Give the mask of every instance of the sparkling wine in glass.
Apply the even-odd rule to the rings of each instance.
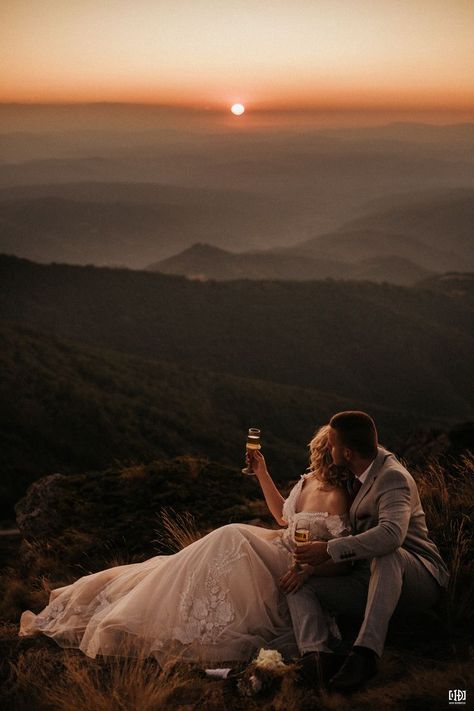
[[[310,528],[310,524],[308,519],[302,518],[298,518],[295,525],[294,534],[294,542],[297,547],[300,545],[307,543],[311,540]],[[297,571],[301,571],[302,569],[300,565],[294,560],[293,569]]]
[[[256,428],[249,428],[247,437],[246,448],[248,453],[249,459],[249,465],[241,470],[243,474],[250,475],[255,475],[255,472],[252,471],[251,466],[252,451],[261,449],[261,441],[260,437],[261,433],[260,429]]]

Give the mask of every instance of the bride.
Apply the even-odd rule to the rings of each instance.
[[[345,487],[345,474],[332,464],[327,438],[328,426],[323,426],[310,442],[310,465],[284,501],[267,470],[263,454],[253,451],[251,464],[261,486],[268,508],[281,528],[276,530],[243,524],[229,524],[215,530],[173,555],[159,555],[141,563],[122,565],[84,576],[71,584],[51,591],[49,604],[37,615],[27,610],[21,616],[20,637],[42,633],[52,638],[62,647],[78,648],[91,658],[99,655],[154,656],[161,665],[171,655],[177,654],[188,660],[204,660],[212,662],[247,660],[262,646],[278,649],[287,656],[297,653],[286,598],[303,584],[309,575],[334,575],[346,572],[343,565],[329,561],[314,568],[307,566],[298,571],[293,566],[294,534],[296,527],[310,528],[311,538],[324,540],[350,534],[348,514],[349,502]],[[330,636],[339,637],[336,623],[329,618]]]

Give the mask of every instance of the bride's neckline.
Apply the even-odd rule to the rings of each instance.
[[[294,516],[304,515],[305,516],[322,516],[326,518],[336,517],[339,518],[346,516],[346,514],[330,514],[329,512],[325,511],[295,511]]]
[[[326,517],[335,516],[339,516],[339,514],[331,514],[326,511],[297,511],[296,509],[302,492],[303,486],[306,480],[312,478],[316,478],[310,472],[302,475],[300,479],[298,492],[295,500],[294,509],[294,515],[304,514],[307,515],[317,515]],[[321,487],[313,487],[317,490],[324,491]],[[327,491],[331,491],[334,487],[330,489],[326,490]]]

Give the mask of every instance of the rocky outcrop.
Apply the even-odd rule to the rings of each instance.
[[[62,564],[86,566],[90,569],[94,569],[113,559],[129,561],[169,551],[171,534],[163,523],[163,512],[168,512],[168,520],[178,519],[180,526],[202,531],[234,521],[249,521],[261,514],[252,502],[261,496],[259,486],[236,470],[200,459],[183,457],[167,461],[155,461],[146,465],[135,465],[76,475],[52,474],[32,483],[25,497],[16,505],[17,523],[23,537],[21,556],[24,563],[38,568],[38,561],[43,560],[46,567],[50,566],[52,557],[61,559]],[[187,511],[191,516],[182,518]]]
[[[47,537],[62,530],[65,525],[64,511],[58,510],[58,502],[63,500],[64,485],[67,486],[66,477],[56,472],[39,480],[31,485],[26,496],[16,504],[16,516],[17,524],[21,533],[28,538],[42,538]]]

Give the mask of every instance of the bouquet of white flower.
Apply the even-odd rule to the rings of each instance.
[[[243,674],[237,685],[238,691],[245,696],[253,696],[263,691],[267,691],[279,684],[283,675],[292,668],[283,661],[282,655],[276,650],[260,649],[259,653]]]
[[[284,662],[281,653],[276,650],[264,649],[262,648],[254,661],[256,667],[263,669],[282,672],[287,671],[288,667]]]

